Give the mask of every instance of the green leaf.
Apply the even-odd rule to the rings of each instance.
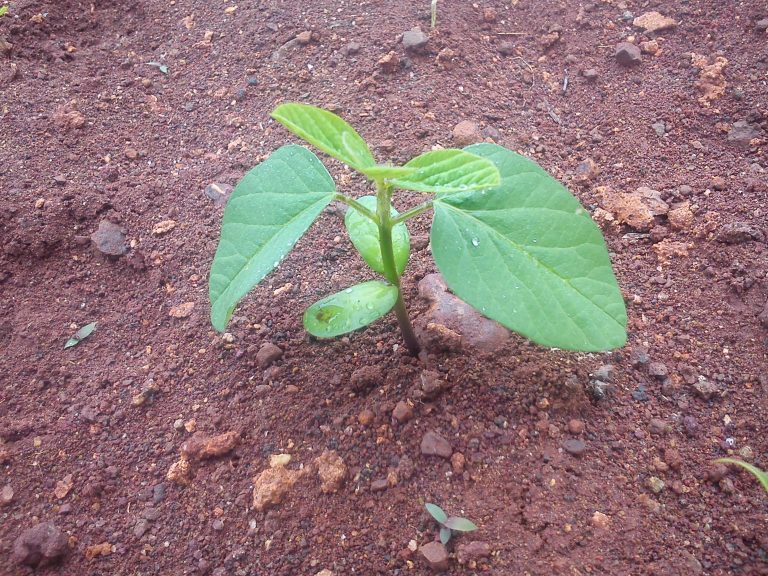
[[[717,463],[733,464],[739,466],[753,475],[760,483],[765,491],[768,492],[768,473],[749,463],[740,460],[729,458],[722,458],[714,461]]]
[[[330,155],[359,171],[375,165],[375,161],[364,139],[346,122],[338,116],[324,109],[300,103],[285,103],[277,107],[272,113],[272,117],[283,125],[290,131]]]
[[[455,294],[488,317],[544,346],[585,351],[598,351],[621,347],[626,341],[627,316],[623,299],[612,270],[608,252],[600,231],[575,197],[534,163],[498,145],[479,144],[468,147],[471,152],[492,160],[498,167],[502,180],[499,186],[491,189],[440,197],[435,200],[431,242],[435,261],[447,284]]]
[[[489,160],[463,150],[453,149],[444,149],[427,152],[416,157],[406,163],[404,167],[416,169],[412,174],[390,179],[390,183],[395,187],[422,192],[442,194],[486,188],[497,186],[500,181],[499,172],[493,162]]]
[[[388,313],[393,307],[397,299],[398,290],[395,286],[379,281],[368,281],[351,287],[324,298],[310,306],[305,312],[303,318],[304,327],[311,334],[317,337],[328,338],[348,333],[363,327],[369,324]]]
[[[78,344],[87,337],[95,330],[96,326],[96,322],[92,322],[82,327],[65,343],[64,348],[65,349],[72,347]]]
[[[370,267],[378,273],[384,275],[384,269],[379,241],[379,233],[378,226],[369,218],[362,214],[352,207],[346,211],[345,224],[353,244]],[[402,275],[407,264],[410,252],[409,233],[404,223],[399,223],[392,228],[392,239],[395,264],[398,275]],[[357,199],[359,203],[375,212],[377,203],[376,196],[364,196]],[[392,207],[391,212],[393,217],[397,216],[398,212]]]
[[[438,523],[443,524],[449,518],[442,508],[437,505],[430,503],[425,503],[425,508],[429,513]]]
[[[416,171],[416,168],[403,166],[379,165],[368,167],[361,170],[360,171],[371,179],[388,179],[400,177],[405,177]]]
[[[224,330],[238,302],[282,260],[321,212],[332,201],[335,191],[334,182],[318,158],[306,148],[295,145],[287,145],[278,149],[265,161],[249,171],[235,188],[224,211],[220,241],[213,261],[209,282],[212,324],[217,331]]]
[[[153,66],[158,68],[159,71],[163,74],[167,75],[168,71],[168,66],[159,62],[151,61],[152,62],[147,62],[147,65]]]
[[[444,545],[447,545],[451,538],[452,533],[450,529],[444,526],[441,526],[439,533],[440,542]]]
[[[468,532],[474,531],[478,528],[474,523],[469,520],[465,518],[459,517],[449,517],[443,524],[448,528],[455,531]]]
[[[7,13],[9,9],[7,5],[3,5],[5,6],[0,7],[0,16],[4,16]]]

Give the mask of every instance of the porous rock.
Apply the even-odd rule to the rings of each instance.
[[[17,564],[38,567],[53,564],[61,560],[66,553],[68,540],[65,534],[52,523],[41,523],[22,532],[16,539],[13,546],[13,559]]]
[[[347,467],[337,452],[325,449],[320,456],[315,459],[317,467],[318,475],[321,481],[321,491],[324,493],[336,493],[345,481],[347,474]]]
[[[253,478],[253,505],[256,510],[260,512],[277,505],[281,503],[298,480],[302,476],[302,472],[297,470],[289,470],[283,467],[267,468],[257,476]]]
[[[127,253],[128,249],[125,242],[126,238],[122,227],[108,220],[102,220],[99,224],[98,229],[91,235],[91,239],[96,249],[101,253],[107,256],[114,257],[122,256]]]
[[[449,442],[439,434],[433,431],[429,431],[423,436],[420,447],[422,455],[432,455],[447,459],[451,457],[452,452],[452,448]]]

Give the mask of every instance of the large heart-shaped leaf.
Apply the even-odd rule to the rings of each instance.
[[[494,161],[501,175],[501,185],[491,189],[438,197],[435,201],[431,243],[436,264],[453,292],[485,315],[545,346],[584,351],[600,351],[622,346],[626,340],[627,315],[623,299],[612,270],[608,252],[600,231],[575,197],[534,163],[498,145],[479,144],[466,148],[471,152]]]
[[[392,178],[388,181],[395,187],[416,191],[441,194],[472,190],[497,186],[500,181],[499,173],[493,162],[480,156],[459,149],[444,149],[426,152],[412,159],[403,166],[407,168],[416,169],[410,174]]]
[[[359,171],[375,166],[375,161],[364,139],[346,122],[338,116],[326,110],[309,105],[297,103],[285,103],[277,107],[272,113],[272,117],[283,125],[290,131],[330,155]]]
[[[220,241],[212,264],[209,285],[212,324],[216,330],[224,331],[238,301],[277,266],[334,196],[336,186],[317,156],[302,146],[287,145],[278,149],[265,161],[249,171],[235,188],[227,204],[223,218]]]
[[[345,224],[353,244],[370,267],[380,274],[385,275],[379,239],[379,233],[378,226],[369,218],[362,214],[352,207],[346,211]],[[395,265],[398,275],[402,275],[408,261],[410,251],[409,234],[404,223],[400,223],[392,227],[392,240]],[[359,203],[375,212],[377,203],[376,196],[364,196],[357,199]],[[393,217],[397,216],[398,212],[393,207],[390,212]]]
[[[361,328],[371,323],[389,312],[393,307],[397,299],[398,291],[396,287],[383,282],[374,280],[356,285],[324,298],[310,306],[305,312],[303,318],[304,327],[311,334],[318,337],[327,338],[338,336]]]

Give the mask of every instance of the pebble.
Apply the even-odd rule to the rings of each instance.
[[[126,237],[122,227],[108,220],[102,220],[99,224],[98,228],[91,236],[91,241],[97,250],[106,256],[115,257],[123,256],[129,251],[125,241]]]
[[[453,143],[458,147],[463,147],[472,144],[482,142],[484,138],[480,127],[477,123],[469,120],[464,120],[455,125],[452,132]]]
[[[497,49],[499,53],[505,56],[510,56],[515,54],[515,43],[508,41],[502,41],[499,45]]]
[[[370,488],[372,492],[381,492],[386,490],[389,486],[388,481],[385,477],[371,482],[371,486]]]
[[[358,418],[359,423],[364,426],[368,426],[374,421],[375,417],[374,412],[370,409],[366,408],[359,413]]]
[[[693,416],[688,415],[683,417],[682,421],[686,435],[691,438],[697,436],[699,431],[699,427],[698,420]]]
[[[397,472],[399,476],[406,480],[408,480],[412,478],[415,472],[415,465],[412,459],[408,456],[404,454],[399,460],[397,467]]]
[[[637,389],[636,389],[631,393],[633,400],[640,402],[648,401],[649,398],[646,390],[643,385],[639,385]]]
[[[41,523],[22,532],[15,540],[13,546],[13,559],[15,563],[34,567],[43,566],[55,563],[62,559],[68,549],[68,540],[66,535],[52,523]]]
[[[615,371],[615,367],[611,364],[606,364],[600,366],[594,371],[592,375],[595,379],[604,381],[605,382],[612,382],[614,377]]]
[[[585,452],[586,448],[586,443],[582,440],[573,438],[569,438],[564,441],[562,445],[563,449],[570,454],[574,456],[581,456]]]
[[[570,434],[577,435],[581,435],[584,431],[585,426],[584,422],[578,419],[571,419],[568,423],[568,430]]]
[[[637,27],[644,29],[648,33],[653,33],[677,27],[677,22],[672,18],[663,15],[656,11],[652,11],[643,14],[634,19],[633,24]]]
[[[219,519],[217,519],[212,522],[212,529],[215,531],[220,531],[224,528],[224,524],[223,520]]]
[[[449,566],[449,557],[447,549],[442,543],[435,541],[422,545],[419,549],[421,556],[429,568],[436,572],[439,572],[447,570]]]
[[[622,42],[617,45],[615,51],[615,60],[621,65],[627,67],[636,65],[642,62],[642,55],[640,49],[636,45],[626,42]]]
[[[658,494],[664,490],[665,486],[664,481],[659,478],[655,476],[650,476],[647,481],[646,484],[653,493]]]
[[[280,504],[290,491],[295,483],[302,475],[302,471],[290,470],[283,467],[267,468],[253,479],[253,505],[256,510],[260,512]]]
[[[454,452],[451,457],[451,463],[452,469],[455,474],[462,474],[464,471],[466,463],[466,459],[464,455],[459,452]]]
[[[213,201],[216,206],[223,206],[234,189],[231,185],[224,183],[210,183],[204,190],[204,195]]]
[[[390,51],[389,53],[383,56],[378,60],[378,64],[381,68],[384,73],[389,74],[396,72],[400,65],[400,61],[399,57],[396,52]]]
[[[8,505],[12,502],[14,495],[14,490],[10,484],[6,484],[0,491],[0,508]]]
[[[649,423],[649,430],[652,435],[666,435],[670,430],[670,426],[665,420],[657,418],[652,418]]]
[[[351,56],[355,55],[360,52],[361,46],[359,43],[355,42],[351,42],[346,46],[345,50],[347,55]]]
[[[436,456],[447,459],[451,457],[453,451],[449,442],[439,434],[433,431],[429,431],[423,436],[420,447],[421,454],[429,456]]]
[[[140,538],[146,533],[149,528],[149,522],[145,519],[139,519],[133,529],[133,533],[135,537]]]
[[[175,228],[177,224],[175,220],[169,219],[158,222],[154,225],[152,229],[152,235],[157,236],[162,236],[170,232]]]
[[[399,401],[392,412],[392,418],[399,423],[403,424],[409,421],[413,416],[413,408],[411,404],[406,401]]]
[[[750,461],[754,459],[754,453],[753,449],[749,446],[744,446],[738,450],[738,454],[743,460]]]
[[[591,524],[595,527],[600,529],[604,529],[608,527],[610,523],[610,517],[603,513],[598,511],[595,511],[592,516],[591,520]]]
[[[355,393],[366,392],[377,387],[384,381],[384,375],[380,368],[372,365],[368,365],[357,369],[351,374],[350,381],[350,387]]]
[[[476,562],[484,558],[488,558],[491,554],[491,548],[488,543],[481,541],[472,541],[465,544],[463,543],[458,546],[456,555],[458,563],[462,565],[468,564],[471,562]]]
[[[429,36],[422,31],[418,26],[402,34],[402,43],[405,50],[415,52],[421,51],[425,47],[429,40]]]
[[[599,76],[599,74],[597,70],[593,68],[590,68],[583,71],[582,75],[586,80],[590,82],[594,82]]]
[[[630,364],[634,367],[647,364],[650,360],[648,352],[648,348],[644,346],[634,346],[630,352]]]
[[[256,355],[256,361],[261,369],[265,369],[278,360],[282,358],[283,354],[283,349],[272,343],[266,343],[261,346]]]
[[[753,139],[759,138],[760,134],[758,130],[748,122],[745,120],[739,120],[733,124],[727,135],[727,140],[742,147],[748,147]]]
[[[438,372],[430,370],[424,370],[420,375],[420,380],[421,386],[420,390],[421,394],[421,399],[430,401],[436,399],[446,391],[449,387],[448,383],[444,380]]]
[[[337,492],[342,486],[347,476],[348,471],[347,467],[337,452],[325,449],[320,456],[315,459],[315,463],[317,466],[318,475],[321,481],[321,491],[327,494]]]
[[[303,31],[296,35],[296,39],[300,45],[306,45],[310,43],[312,39],[312,31]]]
[[[661,121],[660,121],[651,125],[651,126],[659,137],[663,137],[666,134],[667,130],[665,122]]]
[[[682,457],[677,449],[667,448],[664,452],[664,461],[671,469],[675,471],[679,471],[682,466]]]
[[[768,28],[768,18],[764,18],[756,22],[755,26],[758,31],[760,31],[765,32]]]
[[[703,377],[700,377],[697,382],[692,385],[697,395],[703,399],[709,400],[716,396],[719,392],[718,385]]]

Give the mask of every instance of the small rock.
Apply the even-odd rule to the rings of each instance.
[[[318,468],[318,475],[321,481],[321,491],[326,494],[337,492],[343,484],[347,475],[347,467],[340,456],[334,451],[325,450],[315,461]]]
[[[195,306],[195,302],[186,302],[172,307],[169,311],[169,315],[170,317],[179,319],[186,318],[190,316]]]
[[[13,546],[13,559],[17,564],[35,567],[53,564],[61,560],[68,550],[68,540],[66,535],[54,525],[50,523],[41,523],[22,532],[15,540]]]
[[[735,486],[731,478],[726,477],[721,480],[718,484],[722,492],[729,494],[735,493]]]
[[[451,455],[451,464],[454,474],[462,474],[464,471],[466,463],[466,459],[464,455],[460,452],[456,452]]]
[[[4,507],[8,505],[12,502],[14,495],[14,490],[10,484],[5,484],[0,492],[0,507]]]
[[[698,396],[708,401],[718,395],[719,391],[718,385],[703,377],[699,377],[698,381],[692,385]]]
[[[515,54],[515,44],[509,41],[502,41],[499,45],[497,49],[499,53],[505,56],[510,56]]]
[[[611,390],[613,389],[613,385],[608,382],[603,381],[595,379],[591,379],[589,382],[588,390],[591,395],[595,400],[599,401],[603,399],[610,394]]]
[[[125,242],[126,238],[122,227],[108,220],[102,220],[99,224],[97,231],[91,235],[91,240],[98,251],[107,256],[114,257],[118,257],[124,255],[128,252],[128,248]]]
[[[577,165],[575,170],[574,179],[577,183],[586,183],[595,179],[600,173],[600,167],[590,158],[586,158]]]
[[[440,435],[433,431],[429,431],[423,436],[420,447],[422,455],[435,456],[447,459],[451,457],[453,451],[449,442]]]
[[[369,426],[374,420],[375,416],[374,412],[370,409],[366,408],[359,413],[358,417],[358,421],[361,425],[365,426]]]
[[[634,19],[633,24],[637,27],[644,29],[647,33],[653,33],[668,29],[674,28],[678,25],[674,19],[664,16],[658,12],[652,11],[643,14]]]
[[[224,523],[222,519],[217,519],[213,521],[211,526],[214,531],[221,531],[224,527]]]
[[[768,28],[768,18],[764,18],[756,22],[755,27],[758,31],[760,31],[765,32]]]
[[[261,369],[265,369],[283,357],[283,349],[272,343],[266,343],[261,346],[256,355],[256,361]]]
[[[191,467],[189,460],[183,457],[171,465],[166,475],[166,479],[182,486],[186,486],[190,483]]]
[[[753,449],[749,446],[744,446],[738,450],[738,454],[741,459],[748,461],[752,461],[754,458],[754,453]]]
[[[139,519],[134,527],[133,531],[134,537],[140,538],[144,535],[149,528],[150,525],[148,520],[144,519]]]
[[[236,431],[231,431],[211,437],[200,432],[196,433],[180,447],[182,456],[190,460],[196,459],[202,460],[221,456],[228,453],[233,450],[240,440],[240,433]]]
[[[581,456],[585,452],[586,448],[586,443],[582,440],[573,438],[569,438],[564,441],[562,445],[563,449],[570,454],[574,456]]]
[[[386,490],[389,486],[388,480],[385,478],[381,479],[378,479],[371,482],[371,486],[370,488],[372,492],[381,492]]]
[[[392,413],[392,418],[399,423],[403,424],[409,421],[413,416],[413,406],[409,402],[405,401],[399,401],[395,407]]]
[[[495,23],[497,19],[498,15],[495,9],[491,7],[487,7],[483,9],[482,19],[484,23],[490,24]]]
[[[135,148],[129,147],[124,150],[124,153],[127,159],[131,160],[135,160],[139,157],[139,153],[138,152]]]
[[[256,510],[261,512],[282,502],[298,479],[302,476],[302,472],[291,470],[281,467],[266,469],[253,479],[253,505]]]
[[[583,70],[582,75],[586,80],[590,82],[594,82],[599,76],[599,74],[597,70],[593,68]]]
[[[411,479],[415,471],[415,465],[412,459],[408,456],[404,454],[399,460],[397,467],[397,472],[399,476],[407,480]]]
[[[452,132],[453,142],[458,147],[463,147],[472,144],[481,142],[484,140],[479,124],[469,120],[464,120],[455,125]]]
[[[649,397],[645,388],[643,385],[640,385],[631,393],[633,400],[640,402],[648,401]]]
[[[662,419],[654,418],[649,421],[649,430],[652,435],[666,435],[671,429],[667,422]]]
[[[269,467],[272,468],[283,467],[287,466],[290,462],[293,457],[289,454],[285,453],[277,454],[270,455],[269,460]]]
[[[687,415],[689,416],[684,416],[682,420],[685,432],[687,436],[692,438],[697,436],[699,431],[699,427],[698,420],[693,416]]]
[[[667,129],[666,127],[666,123],[662,121],[652,124],[652,127],[656,133],[659,137],[663,137],[666,133]]]
[[[615,369],[612,364],[606,364],[598,367],[592,374],[595,379],[604,381],[605,382],[612,382],[614,378]]]
[[[610,517],[603,513],[598,511],[595,511],[591,519],[591,524],[596,528],[601,529],[605,529],[609,526],[610,522]]]
[[[471,562],[476,562],[484,558],[488,558],[491,554],[491,550],[490,545],[482,541],[472,541],[465,544],[460,544],[457,549],[457,560],[460,565],[465,565]]]
[[[231,185],[224,183],[212,183],[205,187],[204,192],[205,196],[212,200],[216,206],[223,206],[234,189]]]
[[[642,55],[640,49],[635,45],[627,42],[623,42],[616,45],[615,56],[616,61],[621,65],[627,67],[639,64],[642,62]]]
[[[415,52],[421,51],[425,47],[429,40],[429,36],[422,31],[418,26],[402,34],[402,43],[405,50]]]
[[[667,215],[670,227],[676,230],[686,230],[692,228],[694,221],[694,215],[690,208],[690,201],[685,201],[669,210]]]
[[[630,352],[630,362],[633,367],[637,367],[641,365],[647,364],[650,360],[648,352],[648,348],[644,346],[633,346]]]
[[[650,476],[647,481],[646,484],[653,493],[658,494],[663,491],[665,487],[665,483],[659,478],[655,476]]]
[[[158,222],[154,225],[152,231],[152,235],[157,236],[161,236],[167,234],[175,228],[177,223],[173,219],[169,219]]]
[[[749,147],[752,140],[760,137],[760,131],[745,120],[740,120],[734,123],[727,136],[728,141],[743,147]]]
[[[359,43],[355,42],[351,42],[345,47],[345,51],[348,56],[353,56],[360,52],[361,46]]]
[[[103,557],[111,555],[113,551],[113,545],[107,541],[102,543],[93,545],[87,547],[85,551],[85,556],[87,560],[92,560],[98,557]]]
[[[421,400],[434,400],[440,396],[450,387],[446,381],[441,376],[437,371],[425,370],[420,375],[421,388],[420,391],[422,395]]]
[[[350,381],[350,386],[353,391],[357,393],[366,392],[381,385],[384,380],[384,375],[380,367],[372,365],[368,365],[357,369],[351,374]]]
[[[439,572],[447,570],[449,566],[449,557],[447,549],[441,542],[433,541],[420,547],[419,552],[429,568],[436,572]]]
[[[722,243],[729,244],[740,244],[751,241],[763,242],[765,238],[764,234],[757,228],[743,222],[736,222],[731,224],[727,224],[722,227],[717,236],[717,240]]]
[[[668,375],[668,370],[667,366],[663,363],[659,362],[651,362],[648,366],[648,374],[653,377],[660,379],[665,379]]]
[[[581,435],[584,431],[585,426],[583,421],[576,419],[571,419],[568,423],[568,430],[570,434],[577,435]]]
[[[660,54],[661,50],[659,43],[655,39],[650,41],[645,41],[640,43],[641,53],[648,54],[654,56]]]
[[[57,481],[56,485],[54,489],[54,494],[59,500],[63,499],[68,495],[74,484],[72,474],[67,474],[61,481]]]
[[[679,471],[682,465],[682,458],[678,450],[670,448],[666,448],[664,452],[664,461],[671,469],[675,471]]]
[[[334,576],[334,572],[328,569],[324,569],[319,572],[314,575],[316,576]]]
[[[382,69],[384,73],[389,74],[396,72],[400,65],[400,61],[399,57],[396,52],[390,51],[389,53],[383,56],[379,59],[378,64]]]
[[[306,45],[310,43],[312,39],[312,31],[301,31],[296,37],[297,42],[301,45]]]

